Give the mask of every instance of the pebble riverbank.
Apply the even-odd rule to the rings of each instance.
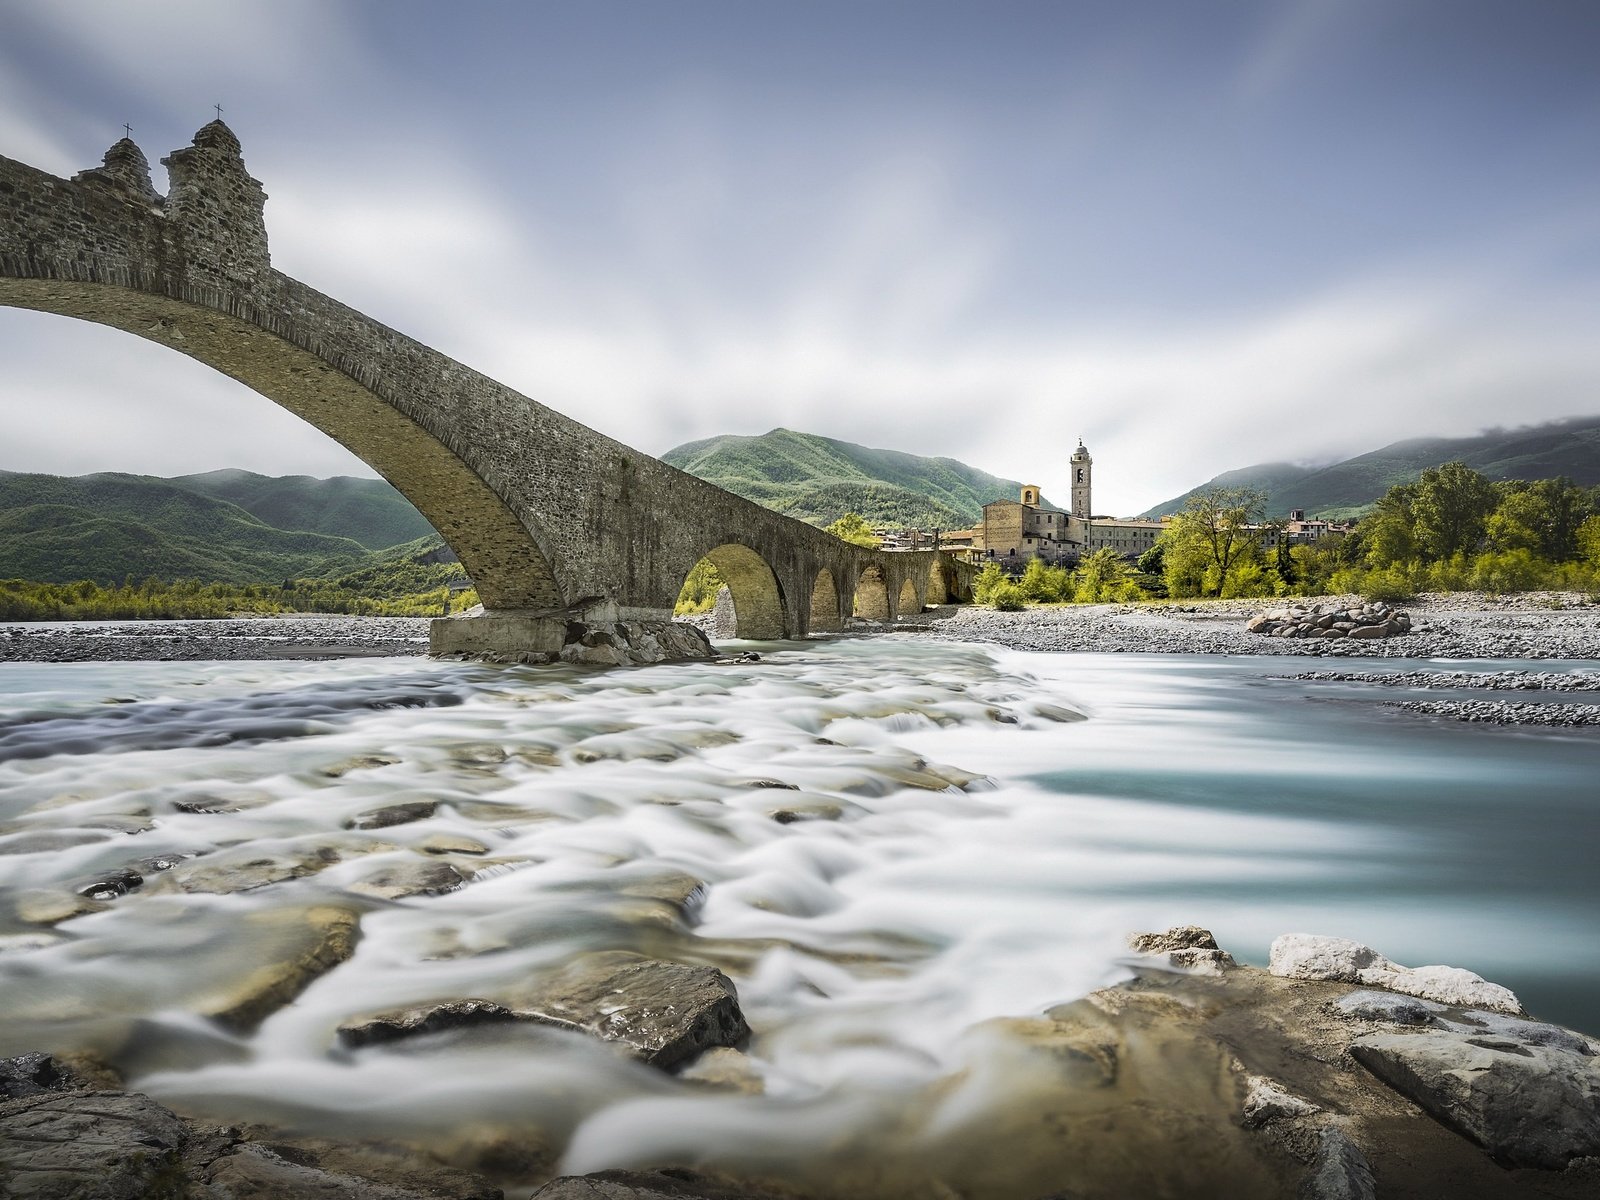
[[[1167,654],[1288,655],[1298,656],[1421,659],[1600,659],[1600,607],[1575,594],[1542,593],[1499,600],[1472,593],[1421,596],[1406,606],[1417,626],[1402,636],[1370,641],[1271,638],[1247,631],[1246,624],[1262,610],[1262,600],[1200,601],[1179,604],[1050,606],[1009,613],[981,607],[943,608],[930,613],[925,635],[954,641],[994,643],[1017,649],[1038,651]],[[1331,597],[1325,603],[1360,604],[1359,597]]]
[[[275,617],[204,620],[14,624],[0,627],[0,662],[217,661],[230,661],[426,655],[429,618],[296,615]]]

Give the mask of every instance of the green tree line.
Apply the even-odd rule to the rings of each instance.
[[[151,578],[108,586],[91,581],[51,584],[22,580],[0,580],[0,621],[58,620],[169,619],[225,618],[230,616],[295,612],[379,616],[441,616],[448,600],[450,611],[459,611],[479,602],[474,590],[452,592],[448,585],[395,595],[372,594],[327,580],[288,580],[278,585],[205,583],[195,580],[165,581]]]
[[[1238,598],[1358,593],[1375,599],[1403,600],[1423,591],[1480,590],[1494,594],[1545,589],[1600,594],[1600,488],[1582,488],[1567,478],[1491,481],[1459,461],[1426,470],[1416,482],[1393,486],[1349,534],[1327,536],[1315,544],[1289,544],[1285,522],[1265,519],[1266,495],[1251,489],[1209,489],[1190,498],[1134,569],[1109,548],[1090,553],[1073,571],[1032,561],[1019,579],[1008,578],[993,562],[982,570],[974,586],[977,602],[1015,610],[1027,603],[1128,601],[1166,596]]]

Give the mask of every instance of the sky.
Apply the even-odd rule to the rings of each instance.
[[[1081,436],[1095,456],[1096,510],[1130,514],[1250,462],[1326,462],[1409,436],[1452,435],[1600,412],[1600,5],[1582,0],[1172,0],[1168,2],[756,2],[413,3],[406,0],[0,0],[0,153],[66,177],[96,164],[127,121],[165,190],[160,157],[186,144],[219,104],[265,190],[273,266],[590,426],[652,454],[689,440],[782,427],[963,462],[1067,496],[1067,458]],[[52,316],[0,308],[0,469],[72,473],[109,469],[165,475],[227,467],[317,475],[373,473],[324,435],[205,366],[121,333]]]

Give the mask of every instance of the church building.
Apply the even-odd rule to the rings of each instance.
[[[1165,526],[1161,520],[1119,519],[1092,514],[1092,457],[1081,441],[1069,459],[1071,474],[1071,511],[1063,512],[1044,506],[1038,485],[1023,485],[1018,500],[997,500],[984,505],[982,521],[969,530],[946,533],[940,543],[950,550],[967,550],[975,562],[995,561],[1009,571],[1020,571],[1030,559],[1041,558],[1052,564],[1072,565],[1092,551],[1108,546],[1132,561],[1152,547]]]

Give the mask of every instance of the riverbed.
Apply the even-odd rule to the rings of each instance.
[[[1272,937],[1293,930],[1352,936],[1400,963],[1462,965],[1514,990],[1537,1017],[1600,1031],[1600,884],[1590,851],[1600,833],[1600,734],[1591,729],[1491,728],[1399,711],[1391,703],[1450,693],[1288,677],[1326,661],[1186,655],[1041,654],[899,636],[760,647],[760,662],[689,663],[607,672],[374,658],[329,662],[13,663],[0,666],[0,1052],[93,1050],[143,1091],[188,1114],[341,1136],[401,1138],[525,1184],[559,1171],[683,1162],[727,1165],[866,1194],[892,1194],[905,1173],[937,1162],[941,1178],[1047,1191],[1065,1167],[1043,1150],[992,1136],[1019,1090],[994,1064],[997,1019],[1040,1013],[1130,974],[1129,931],[1204,924],[1239,958],[1263,964]],[[351,1049],[338,1026],[375,1009],[492,992],[590,952],[612,950],[722,969],[734,982],[752,1037],[710,1070],[665,1074],[585,1035],[531,1025],[459,1030]],[[360,921],[355,951],[254,1026],[196,1017],[279,953],[284,920],[333,908]],[[132,866],[142,882],[56,924],[23,918]],[[405,803],[426,816],[362,830],[364,814]],[[1451,671],[1506,672],[1533,663],[1452,661]],[[1594,663],[1542,659],[1539,672],[1592,673]],[[1341,670],[1394,669],[1353,659]]]

